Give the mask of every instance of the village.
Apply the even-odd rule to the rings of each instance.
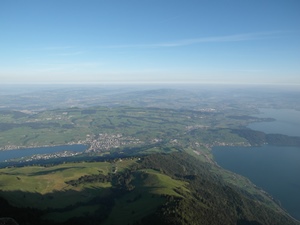
[[[85,151],[88,152],[98,152],[107,151],[113,148],[118,148],[126,146],[132,146],[140,144],[144,143],[143,142],[136,138],[130,137],[126,137],[121,134],[115,134],[101,133],[96,137],[93,135],[88,135],[85,144],[89,145],[89,148]]]

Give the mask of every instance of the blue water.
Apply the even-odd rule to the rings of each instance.
[[[294,217],[300,221],[300,178],[299,174],[300,168],[300,147],[278,147],[266,145],[261,147],[215,147],[213,150],[214,159],[221,167],[242,175],[250,179],[255,184],[271,194],[275,199],[279,200],[284,208]]]
[[[2,162],[6,160],[14,159],[24,157],[29,157],[33,155],[40,154],[48,154],[53,153],[66,151],[83,152],[87,147],[84,145],[65,145],[61,146],[45,147],[33,148],[19,149],[3,151],[0,151],[0,162]]]
[[[251,129],[265,132],[266,133],[272,133],[283,134],[291,136],[300,136],[300,111],[298,111],[291,109],[269,109],[263,108],[265,109],[260,109],[260,114],[256,114],[252,116],[254,116],[262,118],[272,118],[276,120],[272,122],[266,122],[252,123],[247,126]]]
[[[214,157],[217,163],[224,168],[249,178],[253,183],[262,188],[269,193],[276,199],[280,201],[283,207],[294,217],[300,221],[300,178],[299,174],[300,170],[300,147],[296,147],[274,146],[266,145],[261,147],[215,147],[213,150]],[[252,123],[248,127],[254,130],[258,130],[267,133],[272,133],[283,134],[291,136],[300,136],[300,112],[292,109],[260,109],[260,113],[253,116],[268,118],[274,118],[276,121],[270,122]]]

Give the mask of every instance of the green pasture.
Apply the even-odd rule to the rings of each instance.
[[[124,159],[126,160],[121,159],[116,161],[114,165],[116,167],[117,171],[117,172],[121,172],[123,171],[132,165],[137,163],[137,158],[134,158],[130,159]]]
[[[90,183],[84,184],[74,187],[65,183],[66,181],[75,180],[84,175],[101,174],[107,175],[111,169],[111,163],[105,162],[95,162],[93,163],[73,163],[63,164],[51,167],[34,167],[34,166],[18,168],[8,168],[0,169],[0,184],[1,190],[0,195],[8,199],[11,204],[25,207],[29,206],[42,209],[47,207],[62,208],[76,203],[77,202],[85,202],[102,193],[105,193],[105,189],[111,187],[111,183]],[[129,162],[126,166],[130,166]],[[125,161],[123,166],[125,167]]]
[[[189,184],[185,182],[173,179],[167,175],[161,174],[157,171],[156,171],[150,169],[138,170],[134,175],[134,179],[132,183],[135,187],[134,192],[130,192],[115,201],[115,205],[107,220],[105,221],[104,225],[113,224],[122,224],[123,221],[128,221],[128,223],[133,223],[148,215],[155,212],[158,207],[164,203],[166,195],[177,197],[184,197],[180,193],[184,193],[189,192],[185,186]]]
[[[150,193],[158,195],[166,195],[178,197],[184,197],[178,193],[182,193],[189,192],[187,188],[185,187],[189,184],[188,183],[183,181],[172,179],[172,178],[157,171],[149,169],[146,169],[141,171],[146,173],[146,175],[144,179],[140,179],[136,181],[137,185],[147,189]]]

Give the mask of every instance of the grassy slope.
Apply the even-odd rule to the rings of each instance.
[[[54,208],[62,208],[81,202],[86,202],[97,196],[105,195],[105,189],[112,185],[109,183],[95,183],[83,185],[75,187],[69,185],[64,182],[76,179],[84,175],[99,174],[99,173],[106,174],[110,171],[111,164],[105,162],[101,163],[76,163],[64,164],[52,167],[34,167],[12,168],[0,169],[1,182],[1,190],[0,195],[8,200],[13,205],[21,207],[31,207],[39,209]]]
[[[104,224],[122,224],[125,220],[129,223],[133,223],[152,213],[154,213],[160,205],[161,206],[165,201],[165,198],[162,196],[170,196],[183,197],[175,190],[181,190],[188,193],[188,189],[185,187],[188,183],[174,179],[157,171],[149,169],[143,169],[135,172],[134,177],[133,184],[135,188],[134,192],[127,193],[122,197],[116,201],[116,204],[108,218]]]
[[[116,167],[119,173],[136,163],[136,160],[128,159],[110,163],[106,162],[86,163],[71,163],[63,164],[51,167],[44,167],[34,166],[19,168],[5,168],[0,170],[1,182],[1,196],[9,200],[10,203],[16,206],[27,207],[34,207],[39,209],[54,208],[63,208],[81,202],[86,202],[96,196],[101,196],[101,190],[105,196],[105,192],[111,187],[111,183],[92,183],[82,184],[76,187],[71,186],[65,183],[66,181],[75,180],[84,175],[101,174],[106,175],[110,172],[112,166]],[[135,172],[133,183],[136,191],[128,193],[116,200],[116,204],[107,221],[108,224],[113,221],[118,223],[121,221],[136,221],[154,212],[160,205],[164,203],[164,197],[161,195],[167,195],[181,197],[176,190],[188,192],[186,187],[187,183],[182,181],[172,179],[172,178],[157,171],[149,169],[145,169]],[[71,218],[75,215],[86,215],[97,210],[97,207],[93,205],[81,206],[62,213],[56,212],[47,214],[44,218],[54,218],[58,221],[62,221]]]
[[[106,175],[110,172],[112,166],[116,167],[119,173],[136,163],[136,159],[128,159],[110,163],[106,162],[84,163],[71,163],[63,164],[51,167],[42,167],[34,166],[19,168],[5,168],[0,170],[1,184],[1,189],[0,196],[8,200],[13,205],[21,207],[33,207],[39,209],[43,209],[52,208],[56,209],[63,208],[80,203],[87,202],[95,197],[103,196],[104,197],[111,187],[111,183],[85,183],[75,187],[64,183],[70,180],[75,180],[85,175],[100,174]],[[181,181],[175,180],[154,170],[141,170],[135,174],[133,182],[135,186],[135,191],[126,194],[116,199],[115,206],[107,221],[108,224],[113,221],[118,223],[121,221],[136,221],[154,212],[160,205],[164,203],[164,198],[160,195],[169,195],[180,196],[174,190],[179,189],[188,191],[185,187],[186,183]],[[67,211],[49,213],[43,217],[46,219],[53,219],[56,221],[64,221],[75,216],[85,216],[94,212],[99,208],[97,205],[80,205]]]

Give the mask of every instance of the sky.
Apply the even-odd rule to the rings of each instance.
[[[0,83],[80,83],[221,83],[272,84],[300,84],[300,0],[294,0],[102,0],[0,0]]]

